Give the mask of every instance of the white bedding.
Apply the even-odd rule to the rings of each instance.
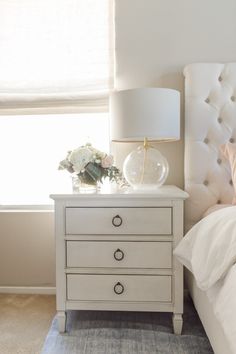
[[[174,253],[183,264],[194,274],[197,284],[201,290],[207,290],[212,287],[215,283],[225,275],[229,269],[236,261],[236,206],[232,206],[214,212],[201,220],[189,231],[174,251]]]
[[[177,257],[194,275],[197,284],[200,289],[205,290],[208,297],[213,306],[215,314],[222,326],[225,335],[234,354],[236,354],[236,206],[231,207],[222,209],[214,212],[203,219],[190,230],[174,251],[174,253]]]
[[[234,264],[229,270],[227,274],[224,278],[220,280],[211,288],[207,291],[207,295],[211,303],[212,303],[214,312],[216,316],[221,323],[224,333],[230,345],[232,352],[236,354],[236,264]]]

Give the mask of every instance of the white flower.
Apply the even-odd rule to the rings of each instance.
[[[67,169],[70,173],[73,173],[74,171],[73,167],[70,161],[67,158],[63,160],[59,163],[59,170]]]
[[[94,153],[87,147],[79,147],[71,152],[69,159],[73,166],[73,168],[76,173],[80,173],[89,162],[93,161],[93,157]]]
[[[113,157],[110,155],[106,155],[101,161],[101,166],[104,168],[108,168],[112,166],[113,162]]]
[[[93,153],[96,159],[97,158],[101,159],[104,158],[106,155],[106,153],[99,150],[88,144],[85,145],[88,146],[91,151],[93,151]]]

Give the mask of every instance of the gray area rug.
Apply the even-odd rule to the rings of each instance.
[[[57,321],[55,317],[53,321],[43,347],[42,354],[155,354],[214,354],[197,314],[189,297],[185,298],[185,308],[183,334],[179,336],[172,334],[171,313],[114,312],[96,311],[68,311],[67,329],[67,333],[63,334],[59,334],[57,330]]]

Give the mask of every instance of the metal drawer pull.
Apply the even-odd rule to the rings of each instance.
[[[118,249],[114,252],[114,256],[115,260],[119,261],[123,260],[124,256],[124,252],[122,250]]]
[[[124,291],[124,286],[119,282],[117,282],[114,287],[114,292],[119,295],[123,293]]]
[[[112,222],[113,226],[117,227],[121,226],[122,222],[122,218],[118,215],[117,215],[112,218]]]

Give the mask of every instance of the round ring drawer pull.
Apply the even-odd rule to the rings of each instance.
[[[119,282],[117,282],[114,287],[114,292],[118,295],[122,294],[124,291],[124,286]]]
[[[122,218],[118,215],[117,215],[112,218],[112,222],[113,226],[118,227],[122,225]]]
[[[114,256],[115,260],[119,261],[123,260],[124,256],[124,252],[122,250],[118,249],[114,252]]]

